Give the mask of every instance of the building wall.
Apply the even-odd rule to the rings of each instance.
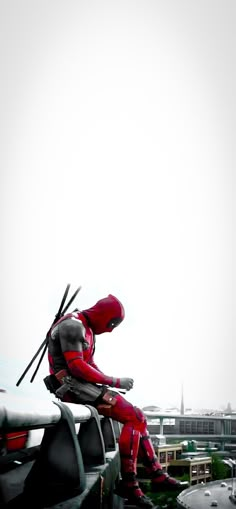
[[[209,482],[212,478],[212,459],[209,457],[205,457],[200,460],[192,459],[188,461],[184,459],[180,459],[175,461],[171,461],[168,470],[169,473],[176,476],[180,476],[186,474],[189,476],[189,481],[191,485],[198,484],[202,482]]]
[[[163,435],[178,434],[190,435],[193,434],[221,434],[221,422],[210,419],[203,419],[201,420],[192,418],[191,420],[182,418],[184,419],[175,419],[175,424],[169,425],[164,424],[163,429]],[[160,424],[148,424],[148,430],[151,435],[160,434]],[[232,427],[232,432],[236,433],[236,420],[233,421],[226,424]],[[229,433],[231,432],[229,429]]]

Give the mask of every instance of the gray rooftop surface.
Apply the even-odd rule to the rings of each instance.
[[[178,507],[182,507],[186,509],[199,509],[208,508],[212,507],[212,502],[217,500],[217,507],[221,509],[232,509],[236,506],[229,498],[230,495],[232,495],[232,488],[231,490],[228,488],[232,487],[232,478],[228,478],[221,481],[215,481],[209,482],[203,485],[195,485],[188,488],[179,494],[177,498]],[[234,492],[236,488],[236,480],[234,477],[233,484]],[[210,492],[210,495],[206,496],[205,492]],[[224,482],[227,486],[221,486]]]

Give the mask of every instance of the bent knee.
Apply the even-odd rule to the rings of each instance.
[[[146,417],[142,411],[142,410],[137,407],[134,407],[135,417],[136,415],[135,424],[135,429],[137,429],[141,432],[143,432],[146,428],[147,422]]]

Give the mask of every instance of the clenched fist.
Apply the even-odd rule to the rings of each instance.
[[[120,388],[125,389],[128,391],[129,390],[133,388],[134,380],[131,378],[120,378]]]

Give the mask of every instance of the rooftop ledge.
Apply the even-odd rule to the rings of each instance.
[[[57,423],[61,417],[61,411],[56,401],[33,399],[10,395],[6,393],[0,393],[0,429],[7,431],[8,429],[12,431],[19,429],[23,430],[25,429],[29,430],[41,427],[46,427]],[[91,410],[84,405],[69,403],[62,403],[72,412],[75,423],[81,423],[91,419]]]

